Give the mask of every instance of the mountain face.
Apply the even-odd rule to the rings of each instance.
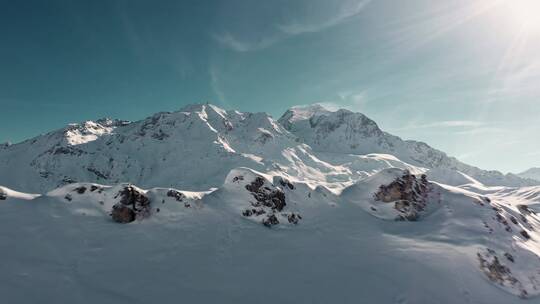
[[[419,173],[430,169],[455,171],[460,172],[486,185],[528,186],[540,183],[513,175],[504,175],[496,171],[485,171],[465,164],[421,142],[404,141],[379,129],[377,124],[362,114],[343,110],[331,112],[319,106],[290,108],[278,121],[263,113],[243,113],[236,111],[226,111],[212,105],[202,104],[188,106],[177,112],[162,112],[137,122],[105,119],[70,125],[64,128],[15,145],[3,145],[0,149],[0,171],[11,173],[0,177],[0,184],[33,192],[42,192],[66,184],[80,181],[112,184],[129,181],[145,187],[167,186],[198,191],[219,186],[230,170],[239,167],[247,167],[262,171],[279,171],[296,179],[326,184],[329,188],[338,188],[370,175],[371,171],[391,167],[406,169]],[[372,163],[371,168],[363,163]]]
[[[333,303],[518,303],[540,295],[540,188],[535,181],[471,167],[423,143],[403,140],[380,130],[376,123],[361,114],[343,110],[332,112],[318,106],[290,108],[277,122],[267,114],[226,111],[211,104],[191,105],[176,112],[162,112],[137,122],[106,119],[75,124],[21,143],[0,145],[0,231],[14,231],[0,236],[3,247],[0,257],[10,263],[0,263],[0,294],[11,303],[37,303],[45,296],[53,302],[98,303],[170,302],[209,303]]]
[[[532,168],[516,175],[520,176],[522,178],[526,179],[530,179],[538,181],[540,181],[540,168]]]
[[[89,181],[105,183],[134,182],[140,185],[153,187],[160,186],[172,186],[200,190],[219,185],[230,170],[235,167],[246,166],[258,169],[267,169],[271,164],[265,162],[265,158],[274,156],[286,147],[292,146],[295,138],[265,114],[240,113],[236,111],[227,112],[211,105],[194,105],[173,113],[158,113],[144,120],[133,122],[103,120],[71,125],[63,129],[0,150],[0,170],[14,173],[10,176],[0,176],[0,184],[27,189],[27,191],[46,191],[64,184],[80,181]]]
[[[394,155],[403,161],[417,166],[432,169],[447,169],[462,172],[486,185],[527,186],[539,184],[537,182],[512,174],[504,175],[497,171],[486,171],[463,163],[452,157],[447,156],[444,152],[437,150],[422,142],[404,140],[380,130],[376,123],[361,113],[356,113],[343,109],[332,112],[319,105],[294,107],[286,112],[279,121],[286,129],[297,136],[315,151],[337,153],[357,154],[382,153]]]

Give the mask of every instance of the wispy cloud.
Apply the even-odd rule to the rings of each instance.
[[[217,96],[220,103],[222,104],[226,103],[226,97],[224,92],[221,86],[220,82],[217,68],[215,66],[211,66],[209,70],[210,78],[210,84],[213,91],[216,95]]]
[[[461,135],[475,135],[491,133],[500,133],[505,132],[505,130],[500,128],[492,127],[485,127],[479,126],[481,127],[476,127],[465,130],[458,131],[454,132],[454,134]]]
[[[355,92],[347,91],[338,93],[339,100],[335,101],[323,101],[316,103],[331,111],[335,111],[341,109],[347,109],[354,112],[362,112],[368,102],[367,96],[365,92]]]
[[[218,34],[214,35],[214,39],[224,47],[237,52],[249,52],[264,49],[292,36],[300,35],[306,33],[312,33],[321,31],[333,27],[342,23],[359,14],[372,0],[361,0],[355,1],[351,4],[340,7],[337,13],[330,16],[323,20],[318,20],[317,22],[309,21],[295,21],[288,23],[284,23],[275,25],[275,30],[263,37],[253,40],[240,38],[240,35],[225,31]]]
[[[239,38],[228,32],[226,32],[218,35],[214,35],[214,38],[223,46],[229,49],[233,50],[237,52],[248,52],[266,48],[279,41],[283,37],[277,35],[275,36],[263,37],[256,41],[252,41],[242,40]]]
[[[469,128],[473,127],[475,128],[485,126],[485,123],[480,121],[464,120],[447,120],[445,121],[440,121],[428,123],[412,123],[400,129],[401,130],[425,129],[434,128]]]
[[[337,25],[347,20],[348,19],[357,15],[372,1],[370,0],[366,0],[362,1],[356,2],[351,5],[347,5],[341,8],[337,14],[321,22],[315,23],[310,23],[294,22],[286,24],[281,24],[277,26],[282,32],[291,35],[297,35],[305,33],[309,33],[318,32],[323,30]]]

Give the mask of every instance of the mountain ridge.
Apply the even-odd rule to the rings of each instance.
[[[462,172],[487,185],[530,186],[540,183],[495,171],[488,171],[464,164],[422,142],[404,141],[398,137],[382,131],[375,122],[363,114],[345,110],[330,111],[319,105],[304,107],[294,107],[286,111],[280,119],[276,120],[266,113],[254,113],[225,110],[210,104],[192,104],[173,112],[160,112],[138,121],[130,122],[123,120],[102,119],[75,124],[11,145],[0,147],[0,170],[14,173],[16,178],[0,176],[0,184],[8,186],[20,186],[18,181],[27,179],[24,191],[44,191],[75,181],[116,183],[124,181],[135,182],[145,187],[168,186],[198,190],[214,187],[235,167],[244,166],[264,171],[279,170],[290,176],[327,182],[339,187],[336,183],[349,183],[367,175],[351,168],[348,160],[343,168],[345,154],[361,156],[374,153],[395,155],[402,163],[401,168],[409,167],[413,170],[448,169]],[[332,177],[341,173],[359,172],[353,179]],[[214,173],[215,178],[207,179],[196,167]],[[214,162],[220,162],[222,166],[213,166]],[[335,153],[343,154],[338,158]]]

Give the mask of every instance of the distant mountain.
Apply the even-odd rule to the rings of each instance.
[[[493,186],[498,185],[517,186],[538,185],[538,181],[528,180],[513,174],[503,174],[497,171],[489,171],[465,164],[439,150],[433,148],[425,143],[411,140],[404,140],[381,130],[375,122],[362,114],[343,109],[335,111],[330,111],[319,105],[292,107],[278,121],[290,132],[299,137],[302,141],[310,146],[315,152],[323,152],[355,154],[383,153],[392,155],[405,162],[421,167],[432,169],[448,169],[461,172],[487,185]]]
[[[394,167],[420,172],[436,169],[456,170],[486,185],[526,186],[540,183],[513,175],[504,175],[496,171],[486,171],[465,164],[421,142],[406,141],[380,130],[376,123],[362,114],[346,110],[330,111],[320,106],[292,107],[277,121],[265,113],[242,113],[234,110],[226,111],[210,104],[189,105],[176,112],[162,112],[136,122],[106,119],[75,124],[17,144],[0,146],[0,172],[10,172],[10,175],[0,175],[0,184],[33,192],[45,191],[66,184],[80,181],[106,183],[133,182],[144,187],[168,186],[199,191],[219,186],[230,170],[239,167],[247,167],[263,171],[279,171],[294,179],[326,184],[329,188],[337,188],[370,175],[371,171]],[[375,163],[366,167],[365,162]]]
[[[540,168],[532,168],[516,175],[520,176],[522,178],[528,179],[532,179],[538,181],[540,181]]]

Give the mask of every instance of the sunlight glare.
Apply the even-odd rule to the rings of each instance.
[[[507,9],[510,16],[516,24],[525,30],[530,31],[540,31],[540,0],[509,0],[505,2],[505,9]]]

